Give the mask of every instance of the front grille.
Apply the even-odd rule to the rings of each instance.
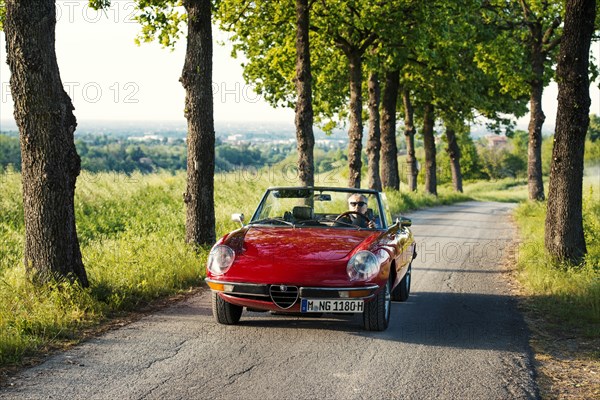
[[[297,300],[299,291],[296,286],[278,285],[270,285],[269,291],[272,301],[279,307],[283,309],[287,309],[293,306]]]

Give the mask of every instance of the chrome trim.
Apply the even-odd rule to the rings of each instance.
[[[372,286],[358,287],[350,287],[346,288],[340,287],[301,287],[301,289],[313,290],[332,291],[351,291],[368,290],[372,290],[377,289],[380,287],[377,285],[370,285]]]
[[[272,284],[269,288],[270,297],[274,304],[283,309],[289,309],[297,302],[299,298],[299,294],[300,290],[297,286],[293,286]]]
[[[318,297],[321,298],[347,298],[352,299],[353,297],[347,295],[343,295],[342,292],[347,292],[345,293],[367,290],[373,292],[369,295],[354,299],[367,299],[372,297],[374,292],[379,289],[379,285],[372,285],[361,287],[308,287],[293,285],[288,285],[288,287],[296,286],[298,290],[298,298]],[[244,295],[271,298],[270,288],[271,284],[259,284],[239,282],[230,282],[205,278],[205,282],[209,282],[224,285],[224,289],[223,293],[234,295]]]

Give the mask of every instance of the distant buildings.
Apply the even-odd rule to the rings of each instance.
[[[495,135],[489,135],[484,138],[487,140],[487,144],[488,148],[493,149],[502,149],[508,147],[508,141],[507,137],[503,136]]]

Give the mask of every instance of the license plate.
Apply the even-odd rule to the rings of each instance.
[[[364,301],[362,300],[319,299],[309,299],[303,298],[301,301],[301,312],[305,313],[318,312],[345,313],[362,313],[364,309]]]

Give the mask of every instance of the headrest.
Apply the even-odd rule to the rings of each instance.
[[[313,219],[313,211],[312,207],[308,206],[295,206],[292,211],[292,214],[295,219]]]

